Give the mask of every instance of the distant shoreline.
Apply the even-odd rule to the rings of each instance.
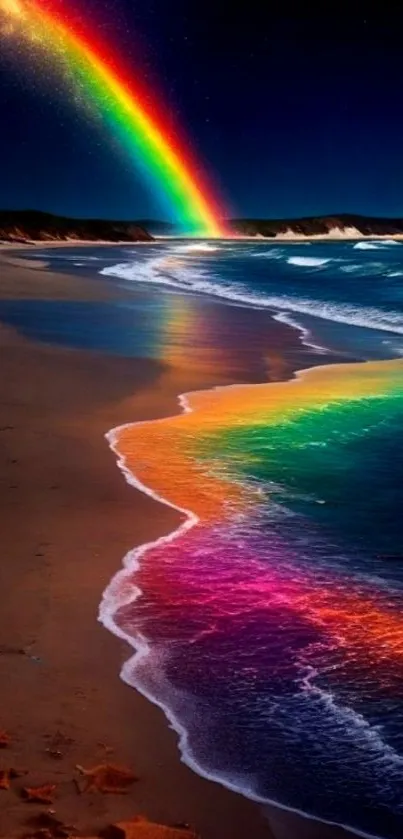
[[[361,214],[343,213],[280,219],[249,218],[217,219],[217,230],[222,230],[222,236],[196,235],[187,236],[177,231],[180,225],[154,220],[121,220],[73,218],[35,210],[0,210],[0,243],[27,247],[36,245],[57,247],[66,245],[70,246],[112,244],[128,244],[183,239],[248,240],[292,242],[305,241],[327,241],[358,240],[371,238],[403,240],[403,218],[366,216]]]
[[[261,244],[274,244],[279,243],[283,244],[327,242],[332,243],[342,242],[383,241],[390,241],[403,242],[403,233],[379,234],[361,234],[337,233],[303,235],[292,233],[282,235],[278,234],[272,237],[264,236],[260,234],[250,235],[237,235],[215,239],[211,239],[211,241],[235,244],[239,242],[253,242]],[[35,250],[39,246],[47,249],[64,248],[97,247],[156,246],[167,243],[186,240],[193,241],[210,241],[209,237],[194,237],[162,235],[150,241],[129,241],[125,240],[119,241],[93,240],[57,240],[52,239],[46,240],[32,240],[26,242],[0,241],[0,252]]]

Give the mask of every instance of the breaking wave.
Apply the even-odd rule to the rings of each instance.
[[[396,311],[341,302],[326,301],[309,296],[294,296],[290,294],[271,294],[252,289],[240,282],[232,282],[215,275],[208,267],[201,267],[185,257],[180,249],[176,246],[161,256],[144,261],[125,262],[104,268],[100,273],[106,276],[116,277],[126,281],[171,287],[183,292],[189,292],[211,296],[255,308],[266,308],[280,312],[299,313],[339,323],[395,333],[403,334],[403,314]],[[289,257],[288,262],[292,260],[294,265],[315,266],[319,267],[333,260],[307,257]]]
[[[364,250],[374,250],[383,249],[390,246],[400,245],[399,241],[392,239],[382,239],[384,240],[372,241],[360,241],[353,245],[353,249]]]
[[[320,267],[330,262],[332,260],[328,258],[309,257],[301,256],[295,256],[287,258],[287,262],[292,265],[304,267]]]

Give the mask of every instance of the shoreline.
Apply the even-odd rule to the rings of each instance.
[[[14,836],[27,831],[27,819],[45,808],[26,804],[18,792],[24,786],[58,783],[54,806],[59,819],[77,826],[77,833],[93,836],[110,823],[127,820],[139,812],[165,825],[188,821],[207,839],[240,839],[252,833],[256,839],[275,839],[258,808],[243,798],[197,776],[180,761],[176,737],[162,712],[119,679],[119,665],[127,656],[127,648],[96,621],[101,596],[132,544],[171,530],[174,513],[133,490],[123,481],[104,439],[105,431],[128,416],[143,418],[167,415],[174,410],[176,394],[192,376],[156,361],[113,356],[30,341],[2,323],[0,329],[3,369],[0,400],[7,425],[0,429],[0,446],[4,464],[1,489],[3,546],[7,559],[0,570],[4,600],[0,618],[0,675],[4,687],[0,724],[13,738],[9,747],[2,751],[2,764],[29,769],[28,775],[15,782],[10,792],[1,791],[0,836]],[[109,761],[132,768],[141,779],[126,796],[78,795],[73,783],[76,763],[89,767],[104,761],[111,749]],[[77,288],[74,277],[60,275],[65,300],[74,296]],[[61,760],[50,758],[45,747],[60,739]],[[44,272],[27,268],[39,292]],[[92,297],[86,281],[82,280],[82,294]]]
[[[103,593],[99,611],[99,620],[108,630],[127,643],[135,651],[123,664],[120,675],[121,679],[142,694],[149,701],[161,709],[178,736],[178,746],[183,762],[193,771],[206,780],[214,782],[266,808],[273,808],[304,818],[307,828],[312,822],[336,830],[339,837],[357,836],[363,839],[383,839],[377,834],[370,834],[356,829],[350,825],[322,819],[312,814],[260,796],[251,790],[236,785],[226,778],[206,769],[198,763],[188,747],[188,732],[170,708],[137,682],[130,680],[128,673],[134,671],[137,664],[146,658],[151,649],[147,638],[129,635],[117,626],[113,616],[118,609],[135,602],[142,594],[142,589],[132,585],[132,594],[115,600],[122,583],[140,569],[141,558],[151,549],[177,540],[199,523],[200,519],[193,510],[178,506],[142,481],[127,465],[127,456],[119,448],[119,442],[122,432],[141,426],[160,423],[197,411],[197,407],[192,407],[192,397],[203,396],[210,392],[276,387],[280,382],[265,382],[260,385],[247,383],[241,384],[218,385],[207,389],[192,391],[178,395],[179,413],[154,419],[125,423],[112,429],[104,435],[116,459],[117,465],[129,485],[185,517],[172,531],[153,540],[134,547],[123,557],[121,569],[116,573]],[[313,375],[325,375],[331,369],[335,374],[342,373],[346,364],[336,362],[297,370],[286,380],[282,380],[281,384],[291,385]],[[387,368],[395,365],[395,361],[359,361],[351,365]]]
[[[141,793],[142,798],[146,797],[149,806],[142,804],[142,812],[146,809],[149,814],[157,820],[167,821],[167,813],[171,812],[176,819],[183,820],[183,815],[196,824],[199,829],[204,828],[203,837],[218,839],[226,838],[231,839],[242,839],[246,835],[250,835],[251,831],[256,839],[273,836],[274,838],[283,839],[295,839],[295,830],[302,831],[306,839],[316,838],[321,839],[338,839],[352,834],[337,827],[323,828],[325,822],[312,822],[310,818],[305,816],[301,817],[302,822],[295,825],[293,818],[290,826],[290,818],[294,811],[287,810],[283,811],[280,805],[274,804],[273,808],[269,807],[270,812],[269,818],[263,821],[260,812],[252,802],[247,800],[244,796],[230,792],[221,783],[204,781],[199,775],[190,770],[181,762],[177,748],[176,736],[171,732],[166,720],[149,700],[144,700],[139,691],[126,689],[122,682],[118,678],[118,657],[116,647],[117,640],[111,633],[107,633],[107,637],[111,639],[110,643],[105,640],[105,634],[103,628],[99,627],[99,631],[92,625],[92,621],[96,619],[86,598],[82,617],[91,628],[91,632],[94,636],[95,649],[103,648],[103,659],[108,649],[107,661],[109,662],[107,669],[111,677],[116,673],[116,681],[113,681],[112,686],[102,684],[102,701],[99,697],[103,707],[106,701],[112,708],[116,706],[116,697],[120,696],[120,704],[125,696],[123,704],[126,709],[126,720],[132,719],[135,727],[135,731],[126,728],[122,733],[123,739],[120,735],[116,738],[120,744],[116,751],[120,750],[123,756],[133,753],[137,762],[137,755],[141,757],[140,764],[144,759],[145,743],[149,743],[146,747],[146,754],[155,738],[155,730],[159,731],[158,742],[153,745],[150,768],[150,759],[146,760],[148,768],[144,774],[156,780],[161,774],[161,760],[161,754],[164,755],[163,766],[169,766],[173,775],[172,782],[175,785],[173,791],[170,782],[168,782],[169,789],[168,798],[165,789],[166,782],[165,775],[165,768],[162,772],[162,778],[153,789]],[[108,566],[110,570],[105,573],[110,583],[116,575],[116,568],[121,564],[122,551],[119,556],[115,557],[116,548],[116,543],[124,542],[130,540],[129,544],[133,544],[135,534],[138,530],[138,544],[144,544],[141,540],[143,533],[149,535],[157,527],[160,533],[169,530],[173,521],[172,516],[163,511],[163,505],[159,502],[156,510],[155,505],[149,498],[145,506],[145,510],[150,509],[152,522],[148,521],[148,512],[143,524],[137,515],[134,516],[136,501],[139,506],[138,492],[134,497],[131,489],[125,485],[126,489],[117,491],[120,482],[112,478],[112,473],[119,478],[119,474],[115,461],[108,468],[109,479],[117,492],[116,498],[121,499],[120,504],[125,498],[124,505],[127,516],[127,522],[124,517],[120,525],[117,529],[113,544],[113,549],[108,550]],[[147,383],[145,395],[146,399],[141,395],[141,389],[137,396],[127,395],[122,402],[118,402],[116,407],[112,407],[114,412],[122,415],[133,415],[140,410],[141,422],[155,421],[158,416],[162,419],[170,416],[164,407],[168,397],[169,405],[174,406],[177,402],[180,385],[184,383],[179,376],[178,388],[174,379],[168,377],[169,391],[161,392],[159,387],[152,386],[151,391]],[[10,329],[11,339],[11,344],[22,347],[23,351],[21,358],[26,356],[27,351],[32,356],[39,352],[38,359],[42,358],[41,367],[46,358],[54,357],[54,367],[57,368],[57,362],[64,358],[67,366],[71,366],[72,361],[80,359],[78,370],[82,368],[83,361],[92,357],[94,353],[65,349],[51,345],[45,346],[14,336],[14,332]],[[122,803],[122,798],[117,802],[103,801],[96,804],[95,811],[92,816],[90,831],[94,831],[94,823],[105,823],[106,813],[109,820],[127,817],[133,814],[133,801],[128,798]],[[98,299],[95,287],[90,280],[64,275],[53,274],[65,285],[65,295],[61,299],[72,299],[77,291],[77,278],[81,287],[81,293],[89,296],[85,299]],[[70,811],[81,813],[80,819],[82,824],[88,824],[85,820],[89,818],[88,809],[82,809],[82,801],[77,801],[68,795],[66,801],[58,802],[58,813],[66,818],[70,817]],[[96,426],[100,432],[100,422],[103,428],[102,436],[95,447],[98,451],[97,462],[98,468],[98,457],[106,464],[106,458],[101,455],[101,448],[105,450],[107,457],[109,457],[109,452],[102,437],[105,433],[105,422],[106,418],[105,411],[102,411],[96,422]],[[80,429],[80,422],[70,443],[81,440],[80,447],[88,445],[86,432],[82,437],[82,433],[85,429]],[[80,537],[81,547],[81,558],[85,557],[85,545],[88,538],[88,526]],[[103,660],[101,668],[95,668],[96,672],[89,673],[89,683],[97,678],[96,674],[105,672],[106,661]],[[94,710],[92,708],[90,718],[86,712],[84,718],[89,729],[93,732],[94,724],[93,718]],[[143,719],[144,733],[135,724],[136,714],[135,707]],[[211,809],[215,812],[220,823],[215,830],[212,823],[212,817],[206,811]],[[119,297],[119,291],[112,283],[108,283],[108,295]],[[134,735],[135,742],[138,737],[143,745],[139,748],[135,745],[133,749],[128,748],[127,740],[132,741]],[[35,277],[35,282],[40,285],[42,276],[45,272],[36,270],[32,273]],[[112,370],[121,363],[109,357],[108,367]],[[133,372],[134,359],[124,359],[125,366]],[[99,601],[102,590],[102,583],[95,595],[97,610],[99,607]],[[141,367],[145,369],[149,368],[153,370],[153,364],[149,365],[147,361],[141,360]],[[87,742],[84,751],[93,755],[94,745],[90,748]],[[34,698],[37,693],[38,684],[32,694],[32,683],[31,686],[31,701],[34,702]],[[178,783],[184,795],[179,795],[180,802],[175,788]],[[108,356],[98,354],[103,367]],[[81,751],[76,754],[76,759],[83,762],[83,755]],[[91,440],[94,441],[94,433],[93,422],[91,419]],[[5,657],[0,654],[0,666],[6,664]],[[272,826],[273,834],[268,826],[272,821],[276,823],[276,827]],[[124,660],[127,656],[126,644],[122,654]],[[117,734],[116,721],[113,726],[114,738]],[[17,755],[25,753],[21,746],[17,751]],[[59,696],[56,703],[57,709],[63,697]],[[24,805],[19,804],[18,814],[24,809]],[[80,475],[83,468],[82,463],[78,464]],[[72,730],[70,723],[66,728],[75,732],[74,724]],[[153,390],[153,399],[149,398],[148,394]],[[86,641],[87,645],[90,637],[87,630]],[[0,723],[5,724],[4,712]],[[84,653],[85,666],[88,667],[87,659]],[[108,410],[111,419],[112,404]],[[108,376],[104,383],[107,391]],[[318,825],[320,826],[320,834],[316,833]],[[10,707],[10,714],[12,713],[13,701]],[[92,603],[94,592],[92,589],[91,599]],[[114,533],[115,522],[111,526]],[[82,735],[88,739],[87,735],[82,731]],[[76,420],[73,424],[73,429],[77,425]],[[182,813],[180,803],[183,799]],[[90,648],[94,651],[93,641]],[[137,800],[137,788],[134,795]],[[216,385],[212,387],[227,386],[225,385]],[[71,514],[68,518],[70,527]],[[144,418],[145,411],[148,416],[148,418]],[[123,518],[120,512],[118,519]],[[61,567],[58,573],[63,570],[64,566]],[[108,686],[108,691],[104,692],[106,686]],[[129,548],[128,554],[134,549]],[[27,266],[26,271],[32,271]],[[149,720],[149,723],[145,722],[145,718]],[[77,438],[77,429],[80,433]],[[115,507],[115,516],[118,508]],[[23,725],[20,719],[19,726]],[[109,543],[107,538],[106,548]],[[50,764],[45,761],[45,766]],[[23,381],[26,375],[23,373]],[[109,486],[105,483],[105,489]],[[63,562],[67,562],[66,556]],[[51,700],[55,702],[55,696]],[[143,492],[140,497],[144,498]],[[127,425],[135,424],[131,422]],[[121,427],[117,425],[112,427]],[[93,441],[91,446],[95,445]],[[119,752],[119,761],[121,756]],[[192,814],[189,819],[189,813]]]

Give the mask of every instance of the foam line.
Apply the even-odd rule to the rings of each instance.
[[[132,282],[144,282],[177,288],[182,291],[206,295],[255,308],[265,309],[310,315],[324,320],[399,334],[403,334],[403,318],[401,313],[390,310],[383,310],[372,307],[357,307],[349,304],[329,302],[307,297],[295,297],[288,295],[250,293],[235,283],[219,283],[208,271],[186,263],[186,255],[180,248],[172,247],[165,255],[146,262],[121,263],[103,268],[100,273],[105,276],[114,276]]]
[[[178,743],[182,761],[202,777],[220,783],[227,788],[261,804],[272,805],[281,809],[321,823],[344,828],[365,839],[382,839],[379,835],[362,832],[350,826],[318,818],[313,815],[259,795],[252,788],[221,773],[209,772],[197,763],[190,749],[187,731],[166,703],[161,701],[139,681],[133,680],[132,676],[138,666],[152,651],[147,639],[141,633],[134,637],[128,634],[115,623],[114,616],[119,608],[134,602],[141,596],[142,590],[131,583],[126,594],[122,593],[125,583],[139,569],[141,557],[150,549],[166,544],[178,539],[198,523],[200,519],[191,510],[177,506],[145,484],[128,468],[125,456],[120,452],[118,443],[121,433],[126,429],[152,423],[156,425],[165,421],[169,417],[124,424],[111,429],[105,436],[127,483],[158,502],[175,510],[186,519],[168,534],[146,543],[128,552],[123,561],[123,567],[114,577],[104,592],[99,611],[99,621],[114,634],[129,644],[136,651],[123,666],[120,676],[124,681],[135,688],[150,701],[161,709],[178,735]],[[178,395],[178,399],[182,415],[194,412],[189,399],[204,391],[194,391]],[[329,365],[319,365],[315,368],[297,371],[289,382],[290,385],[314,370],[324,368]],[[212,392],[241,387],[240,385],[211,387]],[[245,385],[254,389],[255,385]]]

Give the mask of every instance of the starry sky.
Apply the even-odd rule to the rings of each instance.
[[[342,212],[403,216],[403,149],[402,64],[403,20],[399,13],[381,14],[381,3],[371,13],[368,3],[325,4],[321,12],[308,3],[273,3],[252,0],[229,3],[222,0],[84,0],[69,0],[69,5],[85,13],[133,67],[163,98],[174,121],[181,125],[210,172],[233,217],[284,217]],[[1,159],[0,208],[35,208],[68,215],[130,219],[163,217],[160,208],[125,155],[96,114],[68,91],[62,77],[33,64],[30,55],[16,50],[12,38],[0,40],[0,153]]]

